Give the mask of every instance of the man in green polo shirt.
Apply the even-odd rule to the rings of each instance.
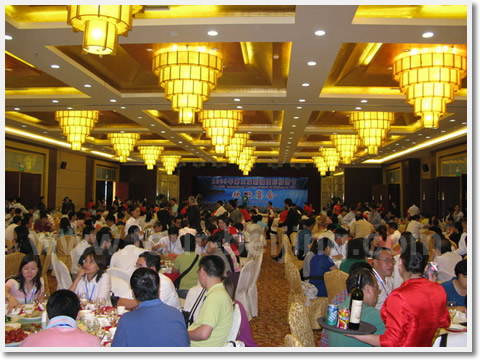
[[[205,299],[198,316],[195,322],[189,327],[188,331],[192,347],[221,347],[225,345],[232,325],[233,313],[233,306],[231,298],[225,289],[222,280],[225,265],[223,261],[220,257],[213,255],[206,255],[200,261],[198,275],[199,282],[207,291]]]

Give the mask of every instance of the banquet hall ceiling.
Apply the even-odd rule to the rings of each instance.
[[[10,130],[19,130],[64,142],[62,131],[55,119],[55,111],[70,108],[81,110],[100,110],[100,119],[83,146],[86,152],[95,151],[112,157],[114,153],[105,134],[113,132],[138,132],[141,136],[138,145],[160,145],[165,147],[164,153],[182,155],[182,162],[226,162],[227,158],[217,155],[198,120],[192,125],[178,124],[178,113],[171,110],[171,102],[165,99],[157,77],[152,70],[153,56],[157,50],[174,45],[205,46],[221,53],[224,63],[223,73],[203,109],[242,109],[245,117],[237,132],[250,134],[248,145],[256,147],[257,163],[310,163],[320,147],[333,147],[329,136],[336,133],[355,134],[347,116],[354,111],[387,111],[395,113],[395,122],[378,155],[369,155],[361,147],[354,162],[357,166],[368,159],[382,162],[385,157],[426,141],[464,129],[467,123],[467,75],[453,102],[447,105],[447,114],[442,118],[438,129],[423,129],[393,77],[393,58],[410,49],[446,45],[467,51],[467,6],[433,5],[358,6],[354,5],[169,5],[147,5],[134,16],[133,25],[128,37],[120,36],[116,55],[101,56],[82,53],[82,32],[73,32],[67,21],[66,5],[6,5],[5,10],[5,32],[13,38],[5,41],[5,121],[7,138],[23,137]],[[136,149],[130,156],[129,163],[144,163]],[[435,34],[430,38],[421,37],[428,30]],[[219,34],[213,38],[206,33],[212,29]],[[316,30],[324,30],[326,35],[315,36]],[[316,61],[315,67],[306,64],[310,61]],[[459,137],[466,142],[466,133]]]

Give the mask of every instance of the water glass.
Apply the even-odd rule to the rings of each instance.
[[[456,302],[454,301],[447,301],[447,307],[451,321],[452,324],[453,322],[453,320],[456,314]]]
[[[86,292],[83,292],[79,294],[79,299],[81,304],[84,309],[85,307],[88,303],[88,296]]]

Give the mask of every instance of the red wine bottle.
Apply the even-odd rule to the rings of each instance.
[[[349,329],[358,330],[360,326],[362,309],[363,305],[363,299],[364,295],[361,288],[362,274],[358,274],[356,285],[351,294],[350,307],[350,314]]]

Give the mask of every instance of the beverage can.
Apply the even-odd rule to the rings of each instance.
[[[347,308],[342,308],[341,310],[340,308],[338,315],[338,319],[337,328],[344,329],[344,330],[348,329],[349,322],[350,316],[350,310]]]
[[[327,313],[326,324],[329,325],[336,326],[338,321],[338,311],[339,313],[338,305],[330,304],[328,306]]]

